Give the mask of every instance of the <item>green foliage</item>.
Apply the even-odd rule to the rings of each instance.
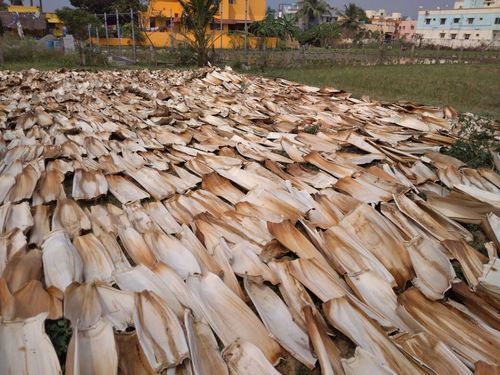
[[[313,125],[307,126],[304,128],[304,132],[310,134],[317,134],[319,132],[320,128],[321,127],[317,124]]]
[[[121,28],[121,36],[125,38],[130,38],[131,40],[133,35],[132,30],[132,23],[125,23]],[[134,33],[136,42],[141,42],[145,40],[146,38],[143,32],[141,32],[138,25],[134,22]]]
[[[294,23],[290,18],[283,17],[279,18],[274,18],[274,16],[268,14],[262,21],[253,22],[249,27],[249,32],[256,36],[261,37],[276,37],[282,39],[291,38],[295,38],[300,34],[300,30]]]
[[[63,367],[65,362],[68,347],[72,332],[69,320],[62,318],[57,320],[45,320],[45,330],[51,341],[54,347],[60,362]]]
[[[460,116],[457,126],[457,134],[459,138],[445,153],[465,162],[471,167],[475,168],[482,167],[493,167],[493,161],[490,151],[500,151],[500,146],[495,139],[495,125],[493,121],[468,113]]]
[[[213,42],[211,35],[207,31],[214,16],[219,12],[220,0],[179,0],[180,3],[183,9],[181,22],[185,29],[193,34],[194,38],[192,40],[184,33],[188,44],[196,56],[198,66],[205,66],[208,61],[208,51]]]
[[[326,48],[331,47],[340,39],[342,32],[338,24],[325,23],[323,24],[317,25],[310,29],[303,32],[299,37],[299,41],[302,45],[307,44]]]
[[[300,0],[298,4],[299,9],[296,15],[298,18],[303,20],[306,30],[312,26],[317,25],[321,16],[331,14],[330,7],[326,0]]]
[[[73,9],[68,7],[64,7],[56,11],[57,16],[62,20],[67,27],[69,31],[76,39],[81,41],[86,39],[88,36],[88,25],[95,25],[99,23],[96,17],[87,11],[79,8]]]
[[[146,8],[141,0],[70,0],[71,5],[77,8],[88,11],[89,13],[96,14],[101,14],[105,12],[109,13],[113,13],[117,10],[122,13],[123,12],[129,12],[130,8],[135,11],[140,10],[145,10]]]
[[[353,3],[350,3],[344,6],[344,11],[339,13],[340,18],[338,22],[342,27],[347,38],[354,38],[358,32],[361,28],[362,23],[366,21],[367,17],[365,11],[360,7]]]

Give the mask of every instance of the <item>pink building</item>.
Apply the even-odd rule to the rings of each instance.
[[[401,20],[399,23],[397,33],[399,38],[400,38],[405,42],[410,43],[414,41],[414,39],[416,32],[416,25],[417,21],[410,18],[406,18],[408,19]]]

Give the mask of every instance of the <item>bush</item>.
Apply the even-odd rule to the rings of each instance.
[[[458,159],[464,162],[472,168],[485,167],[493,167],[493,159],[490,151],[496,152],[500,151],[500,145],[496,142],[495,137],[496,124],[491,120],[467,113],[460,116],[459,120],[455,128],[456,133],[459,138],[445,153]]]

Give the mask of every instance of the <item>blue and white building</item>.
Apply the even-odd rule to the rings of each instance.
[[[417,22],[417,34],[423,44],[439,45],[454,48],[472,48],[476,47],[495,48],[500,48],[500,0],[461,0],[455,2],[453,9],[420,10]]]

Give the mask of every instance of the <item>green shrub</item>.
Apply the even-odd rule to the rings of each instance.
[[[69,320],[63,318],[56,320],[45,320],[45,330],[51,341],[54,347],[60,363],[63,368],[66,360],[66,356],[70,339],[72,334],[72,331]]]
[[[493,167],[493,163],[491,151],[499,151],[500,147],[498,143],[495,139],[495,134],[496,124],[491,120],[467,113],[460,116],[459,120],[456,126],[456,133],[459,138],[449,149],[445,150],[445,153],[458,159],[464,162],[472,168],[485,167]]]

